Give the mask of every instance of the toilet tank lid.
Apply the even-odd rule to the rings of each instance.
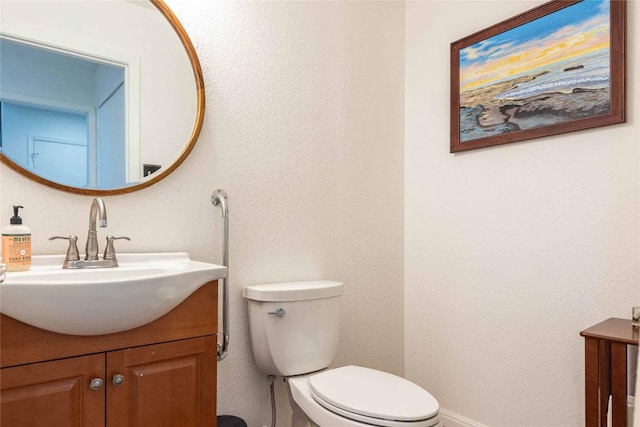
[[[264,284],[247,286],[243,288],[243,297],[250,300],[269,302],[294,301],[321,299],[341,296],[343,288],[343,282],[324,280],[316,281],[306,281]]]

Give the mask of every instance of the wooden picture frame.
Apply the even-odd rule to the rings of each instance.
[[[451,48],[451,153],[458,152],[617,123],[625,122],[626,88],[626,0],[554,0],[452,43]]]

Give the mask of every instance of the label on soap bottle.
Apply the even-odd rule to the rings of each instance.
[[[2,234],[2,258],[7,267],[7,271],[11,271],[28,269],[31,263],[31,234]]]

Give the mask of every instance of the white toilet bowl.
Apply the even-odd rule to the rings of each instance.
[[[346,366],[317,373],[287,378],[290,390],[294,412],[293,417],[293,427],[320,426],[325,427],[369,427],[373,426],[388,427],[439,427],[439,405],[435,398],[425,390],[407,380],[388,373],[356,366]]]

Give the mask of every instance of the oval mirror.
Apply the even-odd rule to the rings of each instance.
[[[176,17],[162,0],[123,0],[75,2],[52,0],[34,2],[3,0],[0,24],[0,157],[5,165],[36,181],[64,191],[94,195],[123,194],[146,187],[164,178],[179,166],[193,149],[201,128],[204,114],[204,88],[201,68],[191,41]]]

